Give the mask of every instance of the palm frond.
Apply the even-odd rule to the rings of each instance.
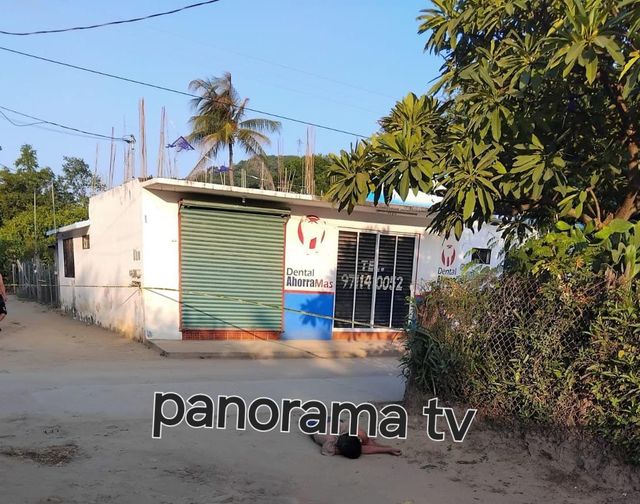
[[[244,150],[250,155],[264,158],[266,155],[262,145],[269,145],[270,143],[269,139],[265,136],[252,130],[240,129],[237,135],[237,142],[241,147]]]
[[[222,145],[216,145],[212,147],[214,148],[204,149],[201,154],[200,158],[194,167],[191,173],[195,174],[204,171],[211,165],[213,165],[213,160],[217,154],[221,146]]]
[[[216,93],[220,96],[226,96],[231,103],[236,104],[241,100],[236,90],[233,85],[232,81],[232,77],[230,72],[225,72],[222,77],[218,77],[211,79],[211,83]]]
[[[244,98],[241,102],[237,104],[236,108],[234,109],[233,114],[234,120],[238,123],[240,123],[245,114],[245,110],[246,104],[249,102],[248,98]]]
[[[237,136],[239,137],[245,138],[249,136],[262,145],[270,145],[271,143],[269,137],[264,134],[254,130],[246,128],[239,128],[237,132]]]
[[[240,122],[239,127],[245,129],[250,129],[258,132],[275,133],[279,132],[281,128],[281,124],[280,122],[262,118],[254,118],[252,119],[248,119]]]

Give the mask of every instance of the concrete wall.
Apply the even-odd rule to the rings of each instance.
[[[416,240],[416,261],[408,293],[414,295],[420,292],[426,283],[435,280],[440,276],[458,276],[466,263],[471,261],[470,253],[473,248],[493,248],[491,256],[491,267],[499,266],[503,244],[495,227],[485,226],[478,232],[465,231],[459,241],[425,232],[428,221],[424,211],[415,215],[399,214],[367,210],[360,210],[349,216],[346,212],[338,215],[334,210],[300,206],[294,206],[287,226],[285,260],[284,291],[284,339],[329,339],[339,337],[339,331],[355,332],[351,330],[334,329],[332,321],[327,318],[333,315],[335,293],[338,244],[338,234],[340,230],[366,231],[385,234],[414,236]],[[312,317],[307,313],[318,313],[322,317]]]
[[[495,226],[484,225],[479,231],[464,230],[460,240],[456,240],[452,237],[446,239],[442,236],[427,233],[423,233],[420,239],[420,248],[418,260],[418,276],[417,289],[420,290],[426,282],[437,280],[441,276],[456,277],[464,270],[464,265],[471,261],[470,255],[473,248],[491,248],[491,267],[497,267],[502,261],[501,254],[505,244]]]
[[[144,292],[146,335],[148,339],[181,339],[183,334],[179,331],[180,321],[179,295],[177,291],[179,287],[179,238],[178,203],[185,195],[173,192],[142,190],[142,225],[144,285],[148,288]]]
[[[195,194],[143,189],[136,179],[91,199],[89,211],[91,249],[82,250],[82,232],[74,231],[75,279],[64,278],[64,263],[62,255],[62,238],[72,235],[59,236],[58,259],[62,307],[83,319],[134,337],[145,337],[151,339],[181,339],[179,293],[179,221],[178,202],[182,199],[196,199]],[[333,316],[336,279],[338,236],[339,230],[356,230],[390,234],[415,236],[417,258],[409,290],[414,295],[425,281],[435,280],[440,275],[457,275],[468,258],[464,256],[474,247],[485,247],[494,240],[498,251],[502,245],[494,228],[485,227],[476,235],[467,230],[460,241],[448,240],[426,233],[427,218],[424,210],[411,214],[390,212],[386,209],[360,209],[352,214],[337,213],[334,209],[293,202],[290,218],[286,225],[283,300],[285,308]],[[333,330],[332,321],[318,317],[307,318],[302,314],[286,310],[283,316],[285,338],[330,338]],[[313,285],[300,287],[290,283],[292,277],[313,279]],[[129,287],[134,280],[140,281],[146,290]],[[492,256],[492,266],[497,265],[500,260],[497,250]],[[318,222],[309,221],[308,216],[314,216]]]
[[[426,234],[427,219],[424,211],[411,215],[372,210],[359,210],[350,215],[346,213],[337,214],[335,210],[294,203],[291,207],[291,216],[286,226],[283,301],[286,309],[283,316],[284,330],[283,339],[324,339],[332,337],[333,325],[327,318],[306,316],[293,310],[306,311],[328,316],[333,316],[339,230],[355,230],[415,236],[418,257],[409,290],[413,295],[424,282],[436,279],[442,266],[442,252],[451,243],[457,258],[449,270],[455,269],[458,275],[462,265],[470,259],[464,255],[473,247],[484,247],[496,237],[495,228],[485,227],[476,235],[467,230],[459,242],[454,240],[444,241],[442,237]],[[182,199],[194,199],[194,195],[178,192],[142,190],[142,242],[143,283],[148,289],[143,292],[146,336],[151,339],[181,339],[179,296],[179,237],[178,202]],[[291,270],[307,270],[312,278],[319,281],[312,287],[299,287],[287,285]],[[321,222],[322,232],[313,249],[309,245],[314,236],[314,229],[303,223],[304,244],[298,237],[300,222],[310,215],[318,217]],[[498,253],[493,253],[492,265],[498,265]]]
[[[284,294],[284,326],[283,339],[331,339],[339,336],[330,319],[334,314],[335,290],[339,280],[336,276],[338,248],[338,236],[340,231],[353,231],[412,236],[416,238],[416,251],[420,235],[424,232],[427,221],[424,213],[418,215],[396,214],[369,208],[357,210],[350,215],[345,212],[338,214],[334,209],[297,205],[292,208],[291,218],[287,224],[285,257]],[[407,279],[408,293],[412,292],[417,272],[415,268],[413,278]],[[318,313],[321,317],[313,317],[308,313]]]
[[[81,233],[74,232],[74,248],[75,278],[65,278],[62,241],[67,235],[58,236],[58,260],[60,285],[61,307],[79,318],[136,338],[142,337],[143,317],[143,308],[139,289],[130,286],[137,272],[142,273],[142,262],[136,254],[142,252],[142,209],[140,184],[136,179],[91,198],[89,208],[90,225],[88,232],[90,239],[90,248],[83,251]]]

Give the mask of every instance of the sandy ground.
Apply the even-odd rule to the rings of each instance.
[[[473,503],[640,503],[640,494],[622,470],[605,478],[557,450],[473,427],[463,444],[435,443],[427,439],[422,418],[412,418],[408,440],[391,443],[403,449],[402,457],[368,456],[354,461],[339,457],[324,457],[307,438],[298,433],[285,434],[227,430],[195,430],[182,426],[166,430],[161,440],[151,439],[152,395],[157,390],[183,393],[236,394],[248,399],[259,397],[363,401],[397,401],[404,395],[395,360],[385,358],[340,360],[304,359],[249,361],[184,360],[163,358],[153,351],[96,327],[89,327],[35,304],[9,300],[10,316],[1,323],[0,342],[0,501],[4,504],[39,503],[234,503],[295,504],[363,503],[372,504]]]

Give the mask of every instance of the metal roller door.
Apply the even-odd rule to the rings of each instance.
[[[240,207],[183,201],[180,208],[180,263],[182,298],[181,330],[221,330],[250,329],[280,331],[282,323],[282,305],[284,230],[287,212],[282,210]],[[260,306],[255,303],[270,305],[274,308]]]

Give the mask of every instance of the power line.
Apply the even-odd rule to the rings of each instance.
[[[45,124],[44,123],[43,121],[37,121],[37,122],[21,124],[14,121],[4,113],[5,112],[0,111],[0,115],[2,115],[8,122],[17,127],[24,127],[33,126],[41,124]]]
[[[98,24],[66,28],[62,29],[43,30],[28,32],[13,32],[0,30],[0,34],[4,35],[19,36],[24,36],[48,34],[86,30],[121,24],[133,23],[154,18],[174,14],[186,10],[214,3],[218,2],[220,0],[207,0],[172,10],[134,18],[114,21]]]
[[[91,135],[87,135],[79,133],[75,133],[67,130],[56,129],[53,127],[48,127],[40,125],[36,125],[32,127],[34,127],[41,130],[48,131],[63,135],[98,140],[104,140]],[[120,138],[116,138],[116,140],[120,140]]]
[[[71,132],[63,130],[48,128],[40,125],[47,124],[42,121],[38,121],[31,123],[20,123],[16,122],[0,110],[0,115],[11,124],[17,127],[36,127],[36,128],[61,134],[78,137],[95,139],[95,137],[93,136]]]
[[[6,116],[4,113],[0,112],[8,121],[16,126],[33,126],[37,124],[48,124],[56,127],[90,136],[96,138],[100,138],[108,140],[116,140],[131,143],[133,140],[123,137],[114,137],[97,133],[91,132],[57,123],[23,113],[4,106],[0,106],[0,109],[37,121],[39,123],[27,124],[17,124]]]
[[[78,288],[98,288],[121,289],[140,288],[168,298],[173,301],[181,302],[175,299],[161,293],[167,292],[194,295],[196,296],[221,300],[225,300],[247,305],[279,311],[280,310],[304,316],[311,317],[334,322],[353,324],[355,328],[372,329],[378,329],[395,330],[387,325],[365,323],[337,317],[320,313],[252,300],[245,298],[219,293],[213,292],[186,290],[169,287],[159,287],[153,286],[149,287],[140,285],[117,285],[113,284],[107,285],[79,284],[75,284],[71,287]],[[34,287],[36,284],[26,283],[20,284],[4,284],[7,286],[22,287]],[[37,283],[37,284],[44,287],[54,287],[58,284]],[[206,312],[199,311],[205,315],[212,316]],[[213,316],[218,320],[226,322],[223,319]],[[230,324],[239,329],[241,328]],[[185,304],[185,306],[193,307]]]
[[[0,46],[0,50],[38,60],[102,76],[111,78],[176,94],[193,98],[201,98],[200,96],[190,93],[159,85],[92,69],[27,53]],[[368,136],[341,129],[323,125],[279,114],[272,113],[257,109],[245,107],[246,110],[253,112],[288,121],[315,127],[321,129],[340,133],[361,138],[368,138]]]

